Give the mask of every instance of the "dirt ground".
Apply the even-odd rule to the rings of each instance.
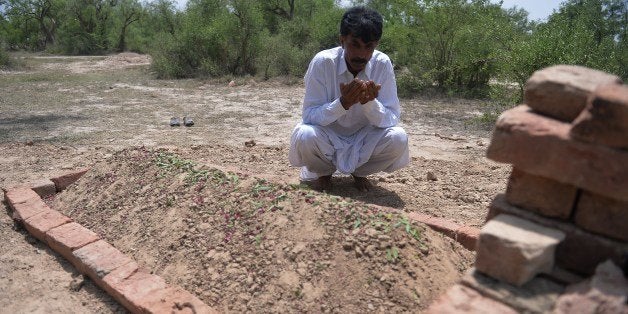
[[[75,58],[23,55],[24,69],[0,73],[0,186],[5,187],[54,175],[83,166],[94,167],[78,184],[50,203],[95,231],[168,281],[183,286],[209,304],[227,312],[317,312],[374,311],[401,312],[421,309],[470,265],[473,255],[447,239],[420,226],[407,225],[403,218],[380,213],[377,205],[444,217],[466,225],[481,226],[492,196],[504,190],[510,168],[484,159],[484,153],[490,133],[470,123],[482,113],[482,102],[468,100],[419,98],[402,100],[403,126],[410,136],[412,164],[398,173],[373,175],[374,190],[364,194],[354,189],[346,176],[336,176],[331,194],[317,194],[297,186],[298,170],[287,165],[288,137],[299,118],[303,84],[285,78],[263,83],[251,78],[235,78],[236,86],[228,87],[229,80],[154,80],[149,70],[149,57],[127,53],[113,56]],[[7,213],[0,215],[0,308],[16,312],[101,313],[125,311],[81,276],[59,257],[14,224]],[[194,118],[194,127],[171,127],[167,124],[172,116]],[[238,211],[242,208],[262,209],[264,215]],[[216,177],[224,178],[219,184],[209,179]],[[187,177],[193,172],[194,185]]]

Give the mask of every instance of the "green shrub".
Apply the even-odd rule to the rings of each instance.
[[[492,129],[499,115],[503,112],[518,105],[521,101],[518,88],[509,84],[491,84],[489,88],[487,88],[488,95],[487,96],[487,100],[483,102],[480,108],[481,114],[467,121],[468,124],[474,125],[484,130],[488,130]]]
[[[0,49],[0,68],[6,68],[10,66],[10,58],[8,54],[4,49]]]
[[[408,98],[421,93],[431,86],[431,80],[425,75],[416,74],[421,72],[410,71],[406,68],[396,72],[396,81],[397,85],[398,95],[400,97]]]

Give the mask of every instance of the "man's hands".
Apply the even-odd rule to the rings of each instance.
[[[372,81],[365,81],[355,78],[352,81],[346,84],[340,82],[340,87],[341,95],[340,100],[343,107],[347,110],[353,105],[358,102],[364,104],[370,101],[375,99],[378,95],[379,89],[380,91],[382,85],[376,84]]]

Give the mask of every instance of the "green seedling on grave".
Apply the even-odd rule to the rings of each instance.
[[[259,247],[261,244],[262,238],[262,234],[257,234],[259,235],[256,235],[254,239],[255,243],[255,246]]]
[[[268,191],[272,190],[272,187],[268,185],[264,185],[265,182],[266,184],[265,180],[261,180],[257,182],[256,183],[254,187],[253,186],[252,192],[256,195],[264,191]]]
[[[296,183],[292,183],[288,185],[292,190],[299,190],[303,189],[307,187],[307,185],[301,183],[297,184]]]
[[[413,237],[416,240],[420,242],[421,240],[421,236],[420,231],[411,224],[407,217],[403,217],[394,225],[394,229],[400,226],[403,226],[406,233]]]
[[[295,297],[299,299],[302,298],[303,294],[302,295],[302,290],[299,288],[295,290],[294,293]]]
[[[360,227],[362,223],[360,217],[358,217],[355,221],[353,225],[353,229],[356,229]]]
[[[283,210],[283,207],[278,205],[277,205],[274,204],[270,206],[269,209],[270,210],[272,211],[274,209],[279,210]]]
[[[386,259],[389,261],[387,262],[396,263],[399,259],[399,250],[395,247],[393,247],[386,250]]]
[[[238,175],[234,173],[228,172],[226,175],[227,179],[234,185],[237,185],[239,182],[239,177]]]
[[[174,205],[175,201],[175,200],[174,196],[170,197],[172,196],[167,196],[165,204],[168,207],[170,207]]]
[[[193,168],[185,179],[193,184],[195,184],[202,180],[205,181],[208,179],[209,175],[209,171],[207,170],[194,170]]]
[[[278,195],[275,200],[275,201],[279,202],[284,200],[288,197],[286,193],[281,193],[283,194]]]
[[[316,262],[315,267],[317,271],[320,271],[326,268],[327,266],[319,262]]]

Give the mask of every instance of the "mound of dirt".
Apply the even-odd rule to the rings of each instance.
[[[170,283],[180,285],[200,298],[207,304],[224,312],[319,312],[330,313],[371,311],[386,312],[418,311],[456,281],[472,262],[473,253],[466,250],[450,239],[408,220],[403,215],[345,197],[317,193],[299,185],[270,181],[237,171],[226,171],[214,166],[197,162],[185,155],[162,149],[131,148],[116,152],[97,164],[74,185],[57,196],[52,206],[99,234],[109,242]]]

